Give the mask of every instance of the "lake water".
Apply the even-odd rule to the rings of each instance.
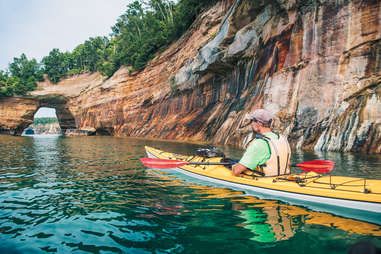
[[[228,188],[209,186],[190,181],[177,173],[143,168],[138,158],[145,157],[144,144],[172,151],[191,154],[200,145],[126,138],[106,137],[20,137],[0,136],[0,253],[202,253],[346,253],[349,247],[358,241],[368,241],[381,247],[381,226],[327,213],[313,211],[301,206],[294,206],[278,201],[262,200]],[[354,154],[326,153],[300,153],[293,155],[293,162],[319,158],[331,159],[337,163],[335,174],[369,177],[381,179],[381,156],[369,156]],[[223,152],[232,157],[239,157],[242,151],[225,147]]]

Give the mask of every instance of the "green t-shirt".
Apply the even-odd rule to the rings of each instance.
[[[268,144],[265,140],[261,139],[254,139],[249,145],[239,163],[244,166],[250,169],[255,170],[259,164],[260,165],[264,164],[270,159],[271,153],[271,152],[270,148]],[[274,133],[272,132],[266,132],[268,133],[261,134],[269,138],[276,139],[279,137]]]

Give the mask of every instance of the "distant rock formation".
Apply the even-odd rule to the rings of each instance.
[[[56,123],[40,124],[32,124],[30,127],[34,129],[35,134],[41,135],[60,134],[61,134],[61,129],[58,122],[54,122]]]

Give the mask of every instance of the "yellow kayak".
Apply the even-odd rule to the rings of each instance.
[[[184,174],[198,179],[216,184],[221,184],[237,189],[244,190],[259,197],[289,201],[293,203],[307,206],[314,209],[329,211],[343,215],[352,217],[381,224],[381,180],[359,178],[353,177],[322,175],[313,172],[275,177],[265,177],[251,176],[239,177],[233,176],[230,169],[222,165],[196,165],[188,164],[174,169]],[[145,149],[148,157],[152,158],[178,160],[193,162],[220,162],[221,158],[206,158],[198,156],[189,156],[176,154],[167,152],[146,146]]]

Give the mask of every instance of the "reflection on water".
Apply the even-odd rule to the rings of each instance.
[[[191,181],[186,181],[172,172],[144,169],[137,159],[144,156],[144,145],[150,145],[182,153],[189,153],[200,145],[195,145],[110,137],[40,138],[0,136],[0,244],[0,252],[13,251],[21,253],[55,252],[66,253],[83,251],[97,253],[189,253],[205,252],[216,253],[276,253],[280,252],[295,253],[344,253],[350,245],[365,238],[380,245],[381,227],[377,225],[310,210],[276,201],[262,200],[244,193],[226,188],[204,186]],[[380,162],[378,158],[361,158],[351,155],[323,154],[341,165],[337,170],[348,175],[381,176],[378,167],[371,166]],[[319,154],[295,154],[295,161],[318,157]],[[225,152],[238,157],[241,151],[226,148]]]
[[[238,216],[245,220],[241,225],[245,228],[250,230],[253,234],[252,240],[263,242],[272,242],[282,240],[286,240],[293,236],[296,231],[301,227],[307,225],[318,225],[342,230],[351,233],[377,236],[381,236],[381,225],[378,225],[338,216],[327,213],[314,211],[298,206],[294,206],[271,200],[262,200],[252,196],[247,195],[242,192],[223,188],[195,186],[191,187],[197,189],[197,193],[202,194],[204,199],[218,198],[229,199],[232,203],[232,209],[240,212]]]

